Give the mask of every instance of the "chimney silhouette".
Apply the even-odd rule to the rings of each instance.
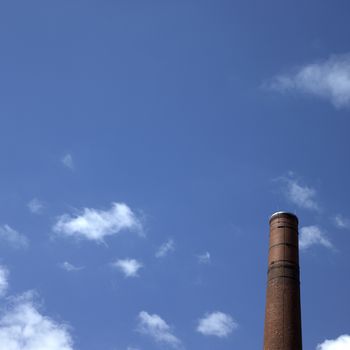
[[[302,350],[301,312],[300,297],[299,258],[298,233],[298,219],[296,215],[286,212],[276,212],[270,218],[270,235],[266,303],[264,337],[264,350]]]

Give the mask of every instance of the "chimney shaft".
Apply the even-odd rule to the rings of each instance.
[[[264,337],[264,350],[302,350],[301,314],[300,297],[299,260],[298,233],[298,218],[293,214],[285,212],[277,212],[270,217],[270,239],[268,265],[268,273]]]

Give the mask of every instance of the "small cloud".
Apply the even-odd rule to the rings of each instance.
[[[25,248],[29,245],[29,243],[27,237],[21,234],[15,230],[13,229],[8,225],[4,225],[0,226],[0,240],[6,242],[12,247],[16,249]]]
[[[337,227],[341,229],[350,229],[350,220],[346,218],[345,218],[341,215],[339,214],[334,217],[334,222],[336,226]]]
[[[210,264],[211,262],[211,256],[209,252],[205,252],[205,253],[198,255],[197,254],[197,259],[199,264]]]
[[[238,328],[238,325],[234,319],[229,315],[222,312],[217,311],[206,315],[198,321],[197,331],[202,334],[208,336],[216,336],[222,338],[229,336],[232,332],[234,330]]]
[[[32,212],[34,214],[41,214],[43,211],[44,207],[44,203],[37,199],[38,198],[33,198],[27,205],[31,213]]]
[[[71,170],[74,170],[74,164],[72,155],[69,153],[68,153],[64,155],[61,160],[62,164],[67,168]]]
[[[341,55],[333,55],[323,61],[304,65],[296,69],[292,73],[288,74],[278,75],[265,85],[269,88],[283,93],[295,91],[302,93],[311,95],[325,99],[329,101],[337,108],[344,108],[350,106],[350,54],[345,54]]]
[[[83,267],[79,267],[75,266],[72,264],[66,261],[62,263],[59,266],[63,269],[69,272],[79,271],[85,268]]]
[[[326,340],[322,343],[317,345],[317,349],[315,350],[349,350],[350,348],[350,335],[342,335],[337,338],[338,339],[330,340]]]
[[[319,206],[315,199],[316,195],[316,190],[308,186],[300,184],[298,180],[296,180],[294,176],[291,172],[287,177],[281,177],[277,179],[285,184],[283,190],[284,194],[289,201],[294,204],[301,208],[306,209],[318,211],[320,210]]]
[[[150,336],[155,341],[163,344],[172,346],[173,348],[177,348],[181,347],[181,342],[173,333],[171,328],[159,315],[155,314],[150,314],[145,311],[141,311],[138,316],[138,331],[143,334]]]
[[[81,214],[73,216],[66,214],[59,217],[53,228],[53,231],[63,236],[79,238],[83,238],[98,242],[104,242],[105,236],[114,235],[124,230],[142,232],[142,225],[140,220],[132,210],[125,203],[113,203],[111,209],[107,210],[100,210],[88,208],[84,208]]]
[[[134,259],[120,259],[111,264],[113,265],[112,266],[118,269],[123,273],[124,273],[125,277],[137,277],[139,269],[143,267],[141,263]]]
[[[175,249],[175,244],[173,240],[171,239],[169,239],[169,240],[161,245],[157,251],[155,255],[157,258],[161,258],[166,256],[169,253],[174,251]]]
[[[296,204],[300,207],[308,209],[312,209],[317,210],[318,206],[314,199],[316,193],[314,189],[311,188],[306,186],[302,186],[295,181],[290,181],[289,184],[288,196],[291,201]]]
[[[310,247],[314,245],[321,245],[327,248],[333,248],[332,244],[328,239],[323,231],[317,226],[308,226],[306,227],[302,227],[300,231],[299,243],[300,249],[305,250]]]
[[[0,297],[3,297],[6,293],[8,289],[9,285],[8,280],[9,273],[8,269],[4,266],[1,266],[0,264]]]
[[[43,349],[48,350],[73,350],[73,341],[68,328],[65,324],[55,322],[52,318],[42,314],[39,310],[34,300],[34,292],[28,292],[18,297],[9,299],[10,301],[8,307],[1,309],[0,316],[0,345],[1,349],[21,350]]]

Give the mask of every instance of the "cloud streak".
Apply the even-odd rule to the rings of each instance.
[[[155,314],[150,314],[145,311],[141,311],[138,316],[138,331],[143,334],[150,336],[154,341],[170,346],[174,348],[181,348],[181,341],[173,333],[171,328],[159,315]]]
[[[62,236],[77,238],[81,238],[98,242],[104,242],[105,237],[117,234],[124,230],[142,232],[142,226],[141,222],[134,212],[124,203],[112,203],[112,207],[108,210],[100,210],[88,208],[84,208],[81,214],[73,216],[68,214],[60,216],[53,228],[53,231]]]
[[[341,215],[339,214],[334,217],[334,222],[336,226],[337,227],[341,229],[350,229],[350,220],[346,218],[345,218]]]
[[[302,227],[300,230],[299,243],[300,249],[305,250],[315,245],[319,245],[323,246],[327,248],[333,248],[333,245],[326,236],[326,234],[317,226],[305,226],[307,227]]]
[[[0,240],[5,242],[11,246],[11,247],[16,249],[25,248],[29,245],[29,241],[28,241],[27,237],[22,234],[21,234],[12,228],[8,225],[2,225],[4,226],[0,226]]]
[[[337,108],[350,107],[350,54],[332,55],[327,59],[319,62],[307,64],[296,69],[292,73],[279,75],[272,79],[267,85],[271,89],[281,92],[287,92],[296,91],[302,93],[311,95],[328,100]]]
[[[169,239],[169,240],[162,244],[157,251],[155,255],[157,258],[161,258],[167,256],[169,253],[174,251],[175,249],[175,244],[173,240],[171,239]]]
[[[320,207],[316,200],[317,193],[315,189],[306,185],[301,184],[297,179],[295,179],[294,175],[295,174],[291,173],[287,176],[281,177],[276,180],[284,184],[283,188],[283,192],[288,201],[294,204],[300,208],[316,211],[320,211]]]
[[[6,293],[8,289],[9,285],[8,280],[9,273],[8,269],[4,266],[1,266],[0,264],[0,297],[3,297]]]
[[[59,266],[63,269],[68,272],[80,271],[81,270],[85,268],[83,267],[79,267],[72,264],[66,261],[62,263]]]

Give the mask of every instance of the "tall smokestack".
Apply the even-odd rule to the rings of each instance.
[[[294,214],[286,212],[277,212],[270,217],[270,236],[268,266],[268,273],[265,320],[264,339],[264,350],[302,350],[301,314],[300,297],[299,260],[298,233],[298,218]]]

